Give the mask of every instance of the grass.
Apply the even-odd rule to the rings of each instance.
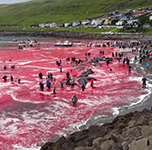
[[[101,32],[120,32],[120,30],[119,29],[111,28],[100,28],[102,29],[96,28],[91,28],[77,27],[78,28],[69,27],[71,28],[67,27],[69,28],[64,27],[58,28],[31,28],[24,26],[26,27],[19,27],[21,26],[15,27],[9,27],[9,26],[7,27],[3,26],[5,27],[1,27],[0,30],[1,31],[10,31],[14,32],[12,31],[25,32],[49,32],[53,31],[58,32],[77,32],[86,33],[90,33],[101,34]]]
[[[145,33],[149,34],[152,33],[152,26],[151,28],[147,28],[145,31]]]
[[[75,20],[79,20],[79,21],[83,20],[87,18],[99,17],[111,11],[118,10],[123,10],[132,8],[148,7],[152,6],[152,4],[150,0],[136,0],[132,1],[124,0],[119,1],[117,0],[98,0],[94,1],[90,0],[32,0],[28,2],[27,2],[8,5],[0,5],[0,25],[10,24],[15,25],[21,26],[25,26],[47,22],[54,22],[59,23],[72,22]]]

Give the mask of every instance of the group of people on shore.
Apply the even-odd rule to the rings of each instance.
[[[113,46],[117,46],[117,47],[125,49],[126,48],[131,48],[133,49],[132,52],[139,52],[139,55],[138,60],[141,56],[141,51],[143,54],[146,48],[144,41],[143,43],[138,41],[134,42],[120,42],[116,41],[115,44],[109,43],[111,44],[106,44],[104,45]],[[106,62],[108,67],[110,63],[110,61],[114,58],[118,59],[119,64],[121,59],[124,66],[126,64],[128,67],[128,74],[132,73],[131,72],[132,67],[133,68],[130,64],[130,59],[126,56],[124,56],[123,52],[117,53],[119,52],[112,52],[111,60]],[[69,72],[67,70],[66,75],[66,80],[65,84],[63,81],[61,84],[61,88],[65,87],[64,86],[64,84],[69,85],[71,85],[73,87],[77,84],[74,80],[74,76],[71,77]],[[80,63],[84,63],[83,62],[83,60],[79,61],[79,63],[77,63],[77,58],[73,57],[67,57],[66,60],[66,62],[69,62],[71,59],[71,64],[75,63],[77,66]],[[74,107],[76,107],[76,105],[78,101],[78,99],[76,95],[73,95],[71,99]],[[142,83],[142,87],[145,88],[146,86],[147,79],[144,75],[141,81]],[[85,53],[85,57],[86,58],[84,61],[88,61],[88,57],[92,56],[91,55],[90,51],[89,53]],[[90,80],[90,85],[93,89],[94,86],[94,79]],[[48,80],[47,80],[46,84],[48,88],[50,88],[50,84]],[[83,85],[81,86],[82,92],[85,90],[85,85]],[[104,55],[104,51],[100,51],[99,54]],[[58,65],[59,66],[61,65],[60,61],[55,63]],[[140,48],[142,50],[139,50],[139,46]],[[109,67],[111,71],[113,70]],[[92,46],[92,43],[91,45],[88,46]]]
[[[139,52],[139,56],[137,57],[136,55],[136,60],[139,60],[139,63],[141,63],[147,59],[148,58],[149,60],[149,53],[146,49],[147,47],[145,43],[144,44],[139,42],[120,42],[116,41],[115,43],[108,43],[103,45],[106,46],[117,46],[117,47],[125,49],[126,48],[133,48],[132,53]],[[52,90],[52,94],[56,94],[56,80],[53,76],[53,73],[49,72],[45,78],[45,84],[43,81],[44,77],[42,72],[39,72],[38,76],[40,80],[39,85],[40,88],[43,92],[45,88],[45,86],[48,90]],[[112,52],[111,57],[107,57],[106,61],[107,67],[109,67],[110,71],[112,71],[112,69],[109,65],[112,60],[116,58],[120,64],[120,61],[121,59],[124,66],[126,64],[128,67],[128,72],[130,75],[132,67],[130,64],[130,61],[128,57],[126,56],[124,56],[123,52],[118,53],[117,50],[116,52]],[[67,57],[65,61],[73,66],[74,63],[77,66],[84,62],[88,62],[99,63],[100,60],[97,58],[91,59],[91,54],[92,53],[88,52],[84,54],[84,60],[77,58],[74,56],[70,57]],[[75,81],[75,76],[70,74],[70,73],[68,70],[65,75],[66,79],[65,83],[64,81],[60,83],[62,85],[59,87],[64,88],[65,85],[73,87],[78,84]],[[71,99],[73,106],[75,107],[77,106],[78,98],[76,95],[73,95]],[[57,68],[60,68],[60,72],[62,72],[62,63],[61,59],[58,61],[56,61]],[[147,80],[145,76],[143,76],[142,81],[142,87],[145,88]],[[90,85],[93,89],[94,87],[94,80],[93,78],[88,81],[90,81]],[[81,84],[81,88],[82,92],[84,92],[86,87],[86,84]],[[5,81],[8,81],[8,77],[9,76],[5,75],[1,78]],[[105,56],[104,50],[100,50],[99,53],[99,55]],[[14,80],[14,79],[13,75],[10,75],[10,81],[13,82]],[[7,66],[5,64],[3,70],[7,70]],[[15,65],[11,65],[11,69],[15,69]],[[21,82],[20,78],[18,78],[17,82],[19,83]],[[92,46],[92,43],[91,45],[88,46]],[[136,48],[139,47],[141,48]],[[68,62],[71,61],[70,63]]]

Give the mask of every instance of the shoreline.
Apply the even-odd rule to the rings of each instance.
[[[123,116],[129,113],[134,113],[136,111],[141,111],[146,108],[149,110],[152,108],[150,108],[151,106],[152,93],[151,93],[149,98],[147,100],[143,101],[137,105],[134,106],[130,108],[129,107],[125,107],[121,109],[120,110],[119,114],[117,116],[113,116],[107,119],[104,124],[113,122],[113,119],[114,121],[116,117]],[[136,64],[135,65],[134,63],[135,71],[141,75],[145,75],[145,73],[141,67],[143,67],[145,70],[144,65],[145,64],[141,64],[141,66],[140,66]],[[80,131],[83,132],[83,129]],[[65,138],[68,138],[69,134],[68,136]],[[25,36],[24,33],[23,36]],[[126,38],[123,39],[126,40]],[[11,36],[13,35],[8,35]],[[6,36],[8,36],[7,34]],[[17,34],[16,36],[18,36]]]
[[[148,93],[141,102],[137,104],[130,107],[128,106],[119,109],[119,114],[117,115],[111,115],[109,118],[105,119],[102,125],[91,125],[87,128],[86,129],[87,125],[81,126],[80,131],[71,134],[66,136],[67,137],[61,137],[55,142],[48,142],[41,147],[41,150],[52,150],[55,148],[57,149],[55,150],[59,150],[66,147],[67,149],[72,150],[71,148],[73,148],[76,150],[84,150],[88,148],[88,146],[89,150],[93,150],[98,144],[100,148],[105,147],[102,149],[108,149],[108,144],[104,145],[104,140],[107,144],[108,141],[113,140],[114,143],[109,143],[110,145],[119,144],[123,145],[125,149],[129,150],[139,149],[140,150],[147,149],[147,146],[149,147],[149,145],[145,146],[144,144],[144,148],[140,149],[141,148],[140,143],[137,149],[137,147],[135,142],[139,140],[139,143],[141,142],[140,140],[144,141],[146,139],[148,142],[149,138],[147,134],[144,138],[144,134],[140,133],[140,136],[134,133],[138,131],[136,129],[146,130],[145,129],[149,131],[151,128],[152,124],[148,125],[144,122],[144,119],[146,119],[145,115],[151,116],[152,114],[151,106],[152,93]],[[146,70],[146,66],[145,65],[146,61],[150,61],[148,59],[140,64],[139,62],[135,62],[131,63],[131,66],[133,66],[136,73],[141,75],[142,76],[147,76],[145,77],[150,79],[149,80],[148,82],[152,83],[152,74],[151,77],[147,77],[148,72],[152,71],[152,68],[149,68],[149,70]],[[123,139],[122,140],[122,135],[120,131],[118,130],[122,130],[122,132],[125,132],[129,135]],[[92,141],[92,144],[89,146],[85,143]],[[103,137],[103,134],[103,127],[105,129],[105,133]],[[148,50],[151,50],[151,45],[149,45]],[[101,129],[102,131],[99,136],[98,133]],[[131,149],[130,148],[130,144],[131,143],[133,148]],[[117,148],[117,150],[122,150],[122,148]],[[151,88],[152,87],[148,87],[149,92]],[[150,38],[148,39],[146,37],[146,40],[151,40]],[[48,149],[45,147],[49,146],[50,148]],[[128,142],[129,137],[131,142]],[[126,143],[126,148],[123,144]],[[151,119],[147,120],[151,122]],[[147,129],[147,125],[149,128],[149,130]],[[129,132],[132,132],[130,136]],[[133,138],[131,136],[134,134]],[[94,136],[91,138],[92,134]],[[77,139],[75,140],[73,142],[73,139]],[[151,64],[152,66],[152,62],[150,62]],[[152,142],[151,139],[150,142]],[[138,117],[136,116],[139,115]],[[112,131],[114,130],[115,132]]]
[[[23,37],[21,36],[38,37],[48,37],[56,39],[56,38],[71,39],[87,39],[106,40],[143,40],[141,39],[151,40],[152,38],[152,34],[135,33],[111,33],[107,34],[102,33],[100,34],[86,33],[70,32],[39,32],[10,32],[4,31],[6,32],[0,32],[0,36],[18,36]]]
[[[137,111],[143,111],[141,110],[146,109],[151,110],[152,108],[152,91],[150,94],[150,92],[146,94],[142,100],[142,101],[137,104],[136,104],[132,106],[126,106],[122,108],[120,108],[118,109],[119,113],[115,115],[110,114],[109,118],[103,118],[104,120],[103,122],[103,119],[101,125],[103,125],[107,123],[111,123],[115,118],[119,116],[123,116],[129,113]],[[151,75],[151,79],[148,79],[147,74],[148,71],[150,71],[149,69],[146,73],[146,66],[144,61],[141,65],[139,62],[132,61],[134,62],[130,63],[132,67],[133,67],[135,72],[141,76],[147,76],[145,77],[149,80],[147,82],[152,84],[152,73]],[[82,125],[80,128],[80,130],[85,130],[88,125],[86,124],[87,125]],[[147,91],[151,91],[150,87],[148,87]],[[91,124],[88,122],[91,122],[90,119],[86,122],[89,124]],[[150,50],[150,47],[148,47],[148,50]],[[131,52],[125,52],[128,53],[133,53]],[[151,61],[151,67],[152,66],[152,62]],[[152,67],[151,68],[152,71]]]

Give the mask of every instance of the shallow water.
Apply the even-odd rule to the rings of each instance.
[[[102,61],[100,62],[101,66],[94,64],[90,64],[89,61],[95,57],[103,57],[99,52],[101,50],[105,51],[105,56],[111,56],[112,52],[118,51],[118,48],[110,47],[87,47],[86,43],[91,41],[80,41],[73,46],[68,48],[60,47],[54,47],[53,40],[40,39],[41,44],[39,48],[35,48],[19,50],[16,42],[11,46],[0,47],[0,92],[0,148],[4,150],[16,149],[27,150],[37,150],[44,143],[48,141],[52,141],[57,138],[64,135],[65,136],[73,132],[80,130],[81,127],[86,128],[93,124],[102,124],[106,118],[118,115],[120,108],[128,106],[137,105],[142,102],[145,97],[149,94],[149,90],[141,88],[141,76],[135,72],[133,68],[132,69],[131,74],[128,74],[128,69],[127,65],[123,66],[122,62],[115,60],[108,66]],[[77,78],[82,72],[88,69],[92,69],[95,73],[88,76],[98,79],[94,83],[94,88],[91,89],[90,82],[87,83],[85,91],[83,93],[77,79]],[[55,79],[56,89],[56,94],[53,94],[52,87],[49,89],[45,86],[44,91],[41,91],[39,87],[39,82],[41,81],[45,83],[45,80],[48,72],[52,72]],[[71,76],[74,75],[77,85],[73,87],[66,85],[62,89],[60,86],[61,82],[66,80],[66,71],[69,71]],[[85,60],[85,53],[88,53],[89,51],[92,55],[87,57],[88,61],[79,65],[65,61],[67,57],[74,57]],[[77,108],[72,106],[71,97],[75,94],[78,98]],[[60,68],[56,65],[56,61],[61,59],[62,61],[63,72],[60,72]],[[8,80],[5,83],[2,78],[4,75],[8,76]],[[38,75],[41,71],[43,74],[43,79],[39,79]],[[131,53],[125,53],[130,59],[133,57]],[[11,74],[14,78],[13,82],[10,81],[10,76]],[[2,69],[4,65],[8,66],[6,70]],[[17,82],[18,78],[21,78],[21,84]],[[15,69],[11,69],[11,65],[15,65]],[[96,41],[102,44],[103,41]]]

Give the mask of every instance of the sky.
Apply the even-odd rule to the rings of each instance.
[[[31,1],[29,0],[0,0],[0,4],[10,4],[17,3]]]

